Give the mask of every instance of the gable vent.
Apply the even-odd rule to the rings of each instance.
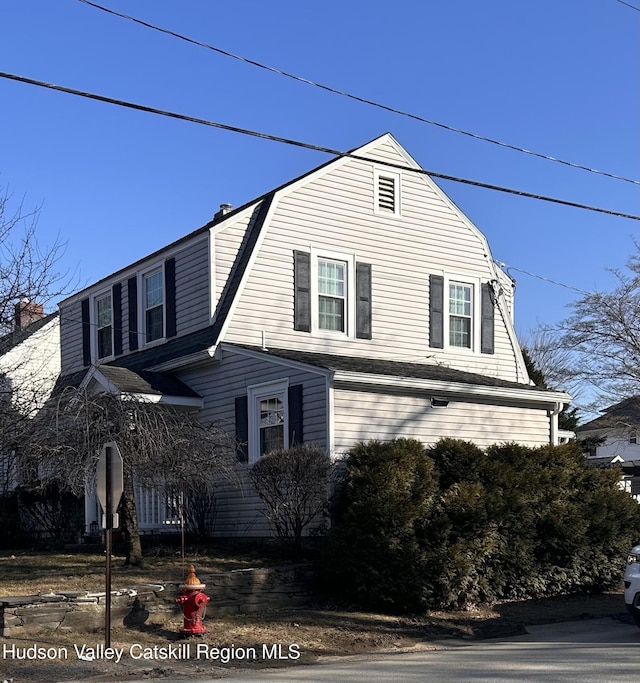
[[[379,176],[378,181],[378,209],[381,211],[396,213],[396,198],[395,179],[391,177]]]

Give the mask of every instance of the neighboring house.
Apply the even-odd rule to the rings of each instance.
[[[62,375],[90,372],[93,381],[115,393],[127,393],[127,383],[154,385],[154,399],[173,403],[189,400],[204,421],[217,423],[235,432],[242,445],[237,457],[249,466],[268,450],[301,442],[317,444],[339,457],[359,440],[415,437],[430,445],[442,437],[464,438],[483,446],[508,440],[534,446],[558,441],[557,415],[570,396],[531,386],[513,326],[514,282],[495,264],[485,237],[388,133],[345,156],[332,161],[234,210],[224,204],[209,224],[61,302]],[[266,534],[255,496],[226,487],[217,495],[216,534],[233,536]]]
[[[21,301],[16,305],[13,330],[0,338],[0,393],[5,406],[0,434],[2,440],[8,439],[15,423],[19,432],[19,420],[33,417],[43,406],[49,398],[60,373],[60,323],[58,311],[45,316],[43,305],[28,301]],[[16,454],[14,448],[0,443],[0,495],[14,489],[18,481]],[[20,435],[14,435],[18,440]]]
[[[592,464],[601,467],[616,465],[621,466],[623,478],[621,485],[640,503],[640,396],[633,396],[604,409],[602,415],[577,428],[577,436],[580,441],[592,442],[587,460]]]

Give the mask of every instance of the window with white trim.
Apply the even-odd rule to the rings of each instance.
[[[143,298],[145,329],[145,339],[146,343],[152,342],[161,339],[165,337],[164,320],[164,277],[162,268],[143,276]]]
[[[94,313],[96,325],[96,358],[100,360],[114,355],[113,344],[113,313],[112,296],[110,292],[94,298]]]
[[[327,250],[313,248],[311,252],[311,303],[312,331],[319,334],[347,336],[351,337],[355,336],[355,255]]]
[[[453,351],[493,354],[495,350],[495,326],[494,297],[490,283],[482,283],[480,279],[459,274],[444,274],[429,275],[429,347],[439,349],[449,349]]]
[[[346,332],[347,272],[347,263],[343,261],[331,260],[319,257],[318,262],[318,277],[317,281],[318,291],[318,329],[323,330]]]
[[[469,284],[458,282],[449,282],[449,342],[450,346],[458,348],[466,348],[471,349],[473,340],[473,286]]]
[[[288,380],[281,380],[276,382],[270,382],[248,387],[248,456],[249,463],[255,462],[262,456],[275,450],[289,448],[288,419]]]

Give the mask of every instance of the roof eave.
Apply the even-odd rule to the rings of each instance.
[[[419,394],[432,393],[454,397],[485,398],[490,398],[522,404],[534,404],[541,405],[549,409],[559,410],[558,405],[571,402],[571,396],[565,392],[541,391],[534,391],[528,388],[500,387],[407,377],[399,377],[339,370],[335,370],[334,386],[373,388],[379,387],[400,389]]]

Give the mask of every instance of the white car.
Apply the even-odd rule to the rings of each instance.
[[[636,623],[640,628],[640,544],[632,548],[628,556],[626,569],[624,577],[624,594],[626,607],[632,615]]]

